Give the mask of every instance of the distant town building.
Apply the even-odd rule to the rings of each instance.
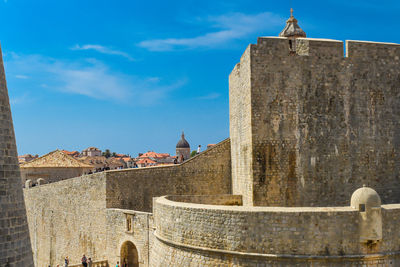
[[[135,160],[133,159],[129,156],[125,157],[120,158],[124,161],[125,165],[126,163],[126,168],[132,168],[137,167]]]
[[[38,156],[38,155],[33,156],[30,154],[26,154],[24,155],[18,156],[18,160],[20,164],[23,163],[31,161],[39,157]]]
[[[136,163],[138,166],[139,167],[147,167],[156,166],[157,164],[157,162],[149,158],[143,158],[139,159]]]
[[[191,154],[190,147],[190,146],[187,140],[185,139],[184,132],[182,132],[181,138],[178,142],[176,146],[176,155],[179,163],[180,163],[190,158],[190,152]]]
[[[72,151],[62,150],[62,152],[70,156],[74,157],[78,157],[80,156],[80,152],[78,151]]]
[[[24,163],[20,165],[22,183],[25,184],[26,180],[31,180],[34,186],[39,178],[43,179],[45,183],[49,183],[83,175],[83,174],[91,172],[94,168],[94,165],[86,164],[66,154],[59,150],[55,150],[45,155],[31,161]]]
[[[174,164],[175,156],[172,156],[168,153],[157,153],[153,151],[149,151],[145,153],[139,153],[139,155],[136,159],[135,158],[137,167],[147,167],[165,165]]]
[[[96,172],[97,171],[110,170],[117,169],[126,168],[126,164],[124,160],[111,157],[107,158],[103,156],[82,156],[76,159],[85,164],[93,165]]]
[[[90,147],[82,151],[82,156],[87,156],[91,157],[102,156],[102,151],[95,147]]]

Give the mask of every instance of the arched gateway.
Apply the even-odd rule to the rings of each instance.
[[[137,250],[135,245],[130,241],[126,241],[122,244],[120,254],[120,265],[123,266],[126,261],[128,267],[139,267],[138,251]]]

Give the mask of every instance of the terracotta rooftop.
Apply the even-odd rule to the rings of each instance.
[[[122,160],[126,161],[124,162],[132,161],[132,158],[128,157],[123,157]]]
[[[149,163],[156,163],[156,162],[150,159],[146,158],[145,159],[141,159],[137,162],[138,164]]]
[[[150,152],[147,152],[140,156],[139,158],[163,158],[168,157],[171,155],[167,153],[157,153],[152,151],[148,151]]]
[[[53,167],[76,168],[93,168],[93,166],[91,165],[85,164],[66,154],[59,150],[56,150],[49,153],[31,161],[26,163],[21,164],[20,168],[37,168],[44,167],[48,168]]]
[[[62,152],[68,155],[81,154],[77,151],[72,151],[62,150]]]

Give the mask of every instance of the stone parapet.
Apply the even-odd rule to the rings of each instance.
[[[157,241],[154,248],[157,256],[161,256],[159,262],[156,256],[152,266],[162,266],[162,264],[177,262],[170,255],[174,255],[184,261],[189,259],[202,265],[207,257],[213,264],[221,264],[226,267],[235,262],[248,267],[254,262],[275,263],[283,262],[308,266],[313,262],[320,266],[339,266],[344,263],[350,265],[357,263],[389,262],[398,263],[400,252],[397,245],[400,241],[400,235],[396,229],[400,222],[400,204],[382,205],[383,227],[383,241],[375,246],[368,246],[359,242],[359,211],[350,207],[322,207],[318,208],[308,207],[295,208],[281,207],[255,207],[212,205],[188,203],[189,197],[185,195],[184,202],[170,201],[180,199],[173,197],[160,197],[155,201],[154,214]]]

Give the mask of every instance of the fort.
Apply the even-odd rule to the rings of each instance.
[[[257,43],[248,46],[229,77],[230,125],[230,137],[196,156],[180,164],[162,167],[110,171],[78,177],[24,189],[24,193],[35,266],[60,265],[66,255],[74,266],[84,254],[89,255],[96,261],[95,266],[113,266],[118,260],[136,266],[400,266],[400,44],[351,41],[344,42],[333,40],[307,38],[292,15],[280,37],[259,37]]]

